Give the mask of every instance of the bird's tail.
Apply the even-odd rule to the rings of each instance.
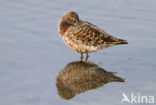
[[[125,40],[121,39],[119,39],[118,43],[115,44],[118,45],[123,44],[127,44],[129,43]]]
[[[122,78],[117,76],[114,78],[112,78],[112,82],[124,82],[126,81]]]

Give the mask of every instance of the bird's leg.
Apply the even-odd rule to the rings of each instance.
[[[81,53],[81,58],[80,56],[82,62],[83,58],[83,53]]]
[[[86,61],[87,61],[89,57],[88,52],[86,52]]]

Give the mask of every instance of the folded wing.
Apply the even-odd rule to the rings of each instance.
[[[83,22],[79,24],[79,25],[71,27],[72,28],[69,28],[70,33],[69,37],[72,37],[70,38],[74,41],[73,42],[84,45],[89,46],[93,46],[97,47],[99,46],[108,47],[113,45],[122,44],[126,44],[128,43],[124,40],[116,38],[111,35],[110,35],[103,30],[96,26],[88,22]]]

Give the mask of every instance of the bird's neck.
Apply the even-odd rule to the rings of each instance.
[[[59,24],[59,29],[58,27],[60,35],[63,36],[64,34],[71,25],[72,24],[70,24],[65,21],[61,21]]]

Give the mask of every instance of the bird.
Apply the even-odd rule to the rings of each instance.
[[[67,100],[72,98],[77,95],[81,93],[86,92],[89,90],[96,89],[101,87],[109,83],[116,82],[120,82],[124,83],[125,81],[126,80],[120,77],[115,74],[117,72],[112,72],[108,71],[103,68],[99,67],[98,65],[93,62],[89,61],[73,61],[66,64],[66,65],[58,74],[56,77],[56,86],[58,94],[60,97]]]
[[[83,60],[83,54],[86,53],[86,59],[84,60],[88,60],[89,55],[88,54],[88,53],[95,52],[97,51],[111,46],[123,44],[127,44],[129,43],[125,40],[117,38],[109,34],[99,27],[87,21],[84,21],[80,19],[78,14],[74,11],[70,11],[70,12],[63,13],[65,14],[60,18],[58,26],[58,31],[60,36],[67,46],[73,50],[81,54],[81,60]]]

